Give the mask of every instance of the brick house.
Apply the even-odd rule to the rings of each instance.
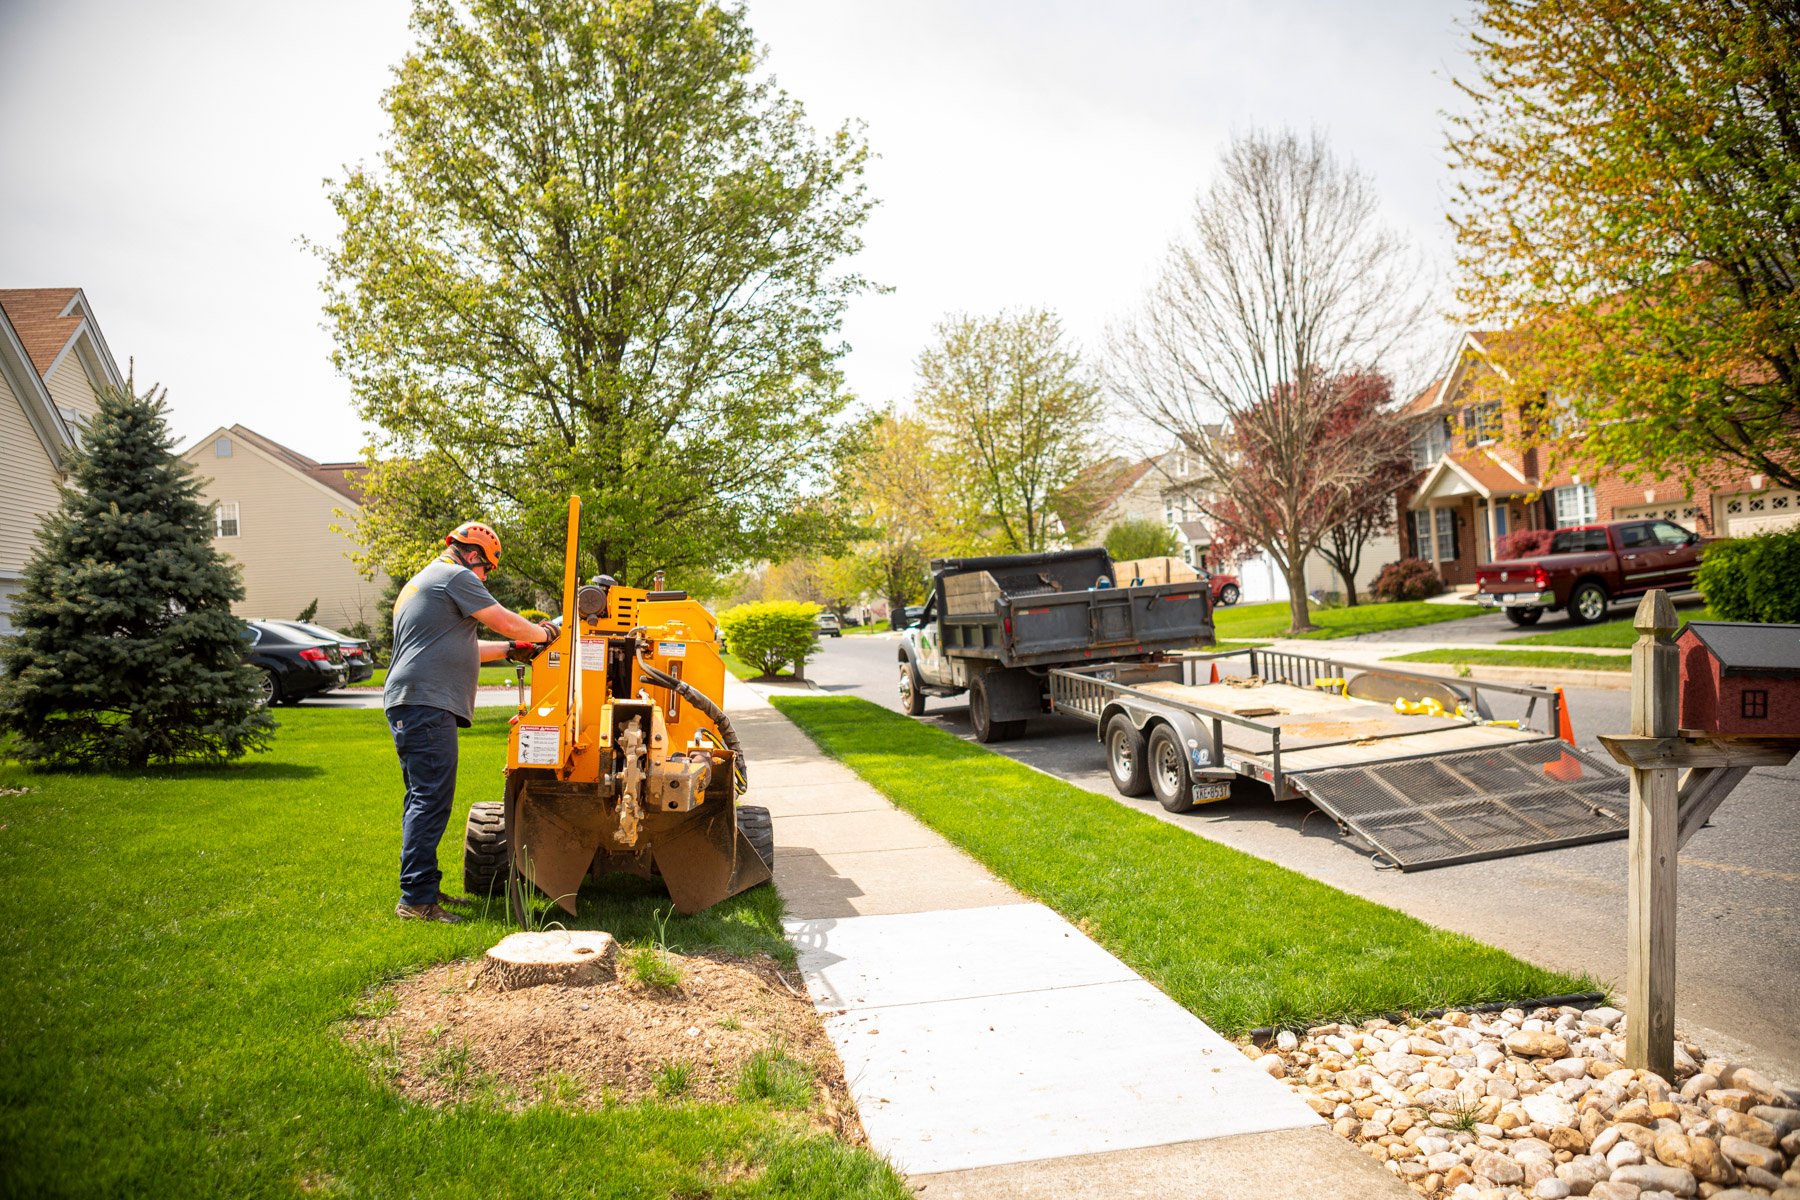
[[[1629,481],[1589,468],[1549,467],[1549,444],[1518,445],[1516,416],[1482,384],[1504,369],[1492,358],[1493,332],[1470,331],[1462,335],[1444,374],[1401,410],[1405,415],[1433,415],[1412,445],[1416,475],[1396,492],[1406,554],[1431,562],[1451,587],[1472,588],[1476,563],[1494,559],[1493,546],[1511,532],[1524,529],[1552,529],[1607,520],[1661,517],[1708,536],[1736,536],[1800,524],[1800,492],[1769,488],[1761,475],[1725,476],[1714,480],[1663,478]],[[1563,436],[1579,438],[1578,429]]]

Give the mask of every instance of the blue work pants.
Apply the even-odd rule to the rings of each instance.
[[[402,904],[420,906],[438,902],[441,873],[438,864],[438,849],[453,807],[458,759],[457,720],[449,711],[425,705],[396,705],[385,710],[402,768],[405,790],[403,805],[400,880]]]

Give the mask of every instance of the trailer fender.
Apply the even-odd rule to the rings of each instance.
[[[1191,713],[1178,708],[1128,698],[1111,701],[1102,709],[1097,726],[1097,738],[1104,738],[1106,728],[1114,715],[1124,714],[1146,739],[1158,724],[1170,725],[1187,751],[1191,767],[1197,770],[1222,765],[1212,762],[1212,737],[1210,727]]]

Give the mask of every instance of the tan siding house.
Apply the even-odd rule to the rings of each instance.
[[[99,389],[123,384],[80,288],[0,289],[0,637],[13,631],[9,616],[24,568],[35,549],[41,522],[59,504],[67,452],[77,444],[82,429],[97,411]]]
[[[239,425],[217,429],[182,454],[203,481],[203,498],[215,508],[215,547],[240,565],[247,596],[234,610],[246,618],[293,619],[317,599],[319,623],[337,630],[360,621],[376,622],[382,587],[362,575],[350,556],[360,548],[351,537],[332,528],[353,529],[361,511],[355,483],[361,464],[321,464]]]

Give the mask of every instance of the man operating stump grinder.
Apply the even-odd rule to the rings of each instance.
[[[661,881],[678,913],[691,914],[772,879],[773,831],[767,810],[739,804],[748,776],[741,746],[722,707],[725,673],[713,614],[680,590],[628,588],[604,574],[582,584],[577,574],[581,500],[570,497],[560,621],[537,625],[495,603],[482,581],[499,562],[500,539],[486,525],[468,523],[448,536],[446,553],[407,583],[395,606],[395,651],[384,700],[406,782],[399,917],[455,923],[438,884],[437,851],[454,798],[457,727],[471,724],[479,663],[506,657],[531,662],[530,699],[522,691],[508,737],[504,798],[471,805],[465,844],[464,884],[473,895],[491,896],[503,890],[513,921],[527,925],[530,889],[575,916],[577,893],[585,877],[621,872]],[[511,640],[477,641],[478,622]]]
[[[446,550],[409,580],[399,593],[394,609],[392,654],[384,691],[384,708],[401,764],[405,786],[400,871],[401,900],[394,911],[403,919],[458,923],[463,919],[445,910],[444,905],[467,906],[468,899],[443,893],[437,851],[453,807],[458,759],[457,730],[472,724],[480,663],[503,659],[517,641],[539,644],[554,640],[558,631],[552,623],[536,623],[497,603],[484,584],[488,574],[499,566],[502,542],[489,525],[468,521],[445,537]],[[478,640],[477,623],[509,640]]]

